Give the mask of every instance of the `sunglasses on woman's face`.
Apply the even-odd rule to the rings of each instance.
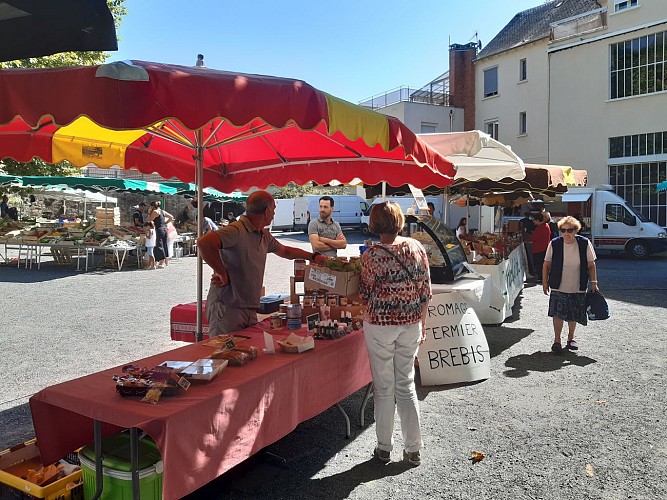
[[[574,228],[560,228],[560,232],[563,233],[572,233],[576,231],[576,229]]]

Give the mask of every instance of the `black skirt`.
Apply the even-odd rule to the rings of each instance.
[[[564,321],[574,321],[585,326],[587,325],[586,302],[586,293],[565,293],[552,290],[550,294],[548,316],[560,318]]]

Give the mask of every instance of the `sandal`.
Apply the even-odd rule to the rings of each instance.
[[[554,342],[552,345],[551,350],[555,353],[560,353],[562,352],[562,348],[561,343],[557,342]]]
[[[578,350],[578,345],[576,341],[574,340],[568,340],[566,347],[569,350],[574,351]]]

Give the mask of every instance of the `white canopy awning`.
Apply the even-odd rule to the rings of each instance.
[[[36,190],[36,192],[45,195],[73,200],[85,201],[91,203],[109,203],[117,205],[118,201],[116,197],[106,196],[102,193],[86,191],[79,189],[65,188],[61,189],[57,188],[46,188],[48,189]]]
[[[565,193],[560,195],[563,202],[584,202],[588,201],[591,196],[591,193]]]
[[[418,134],[418,137],[453,163],[457,170],[455,177],[456,180],[464,179],[474,181],[482,179],[498,180],[508,178],[520,180],[525,178],[525,169],[522,159],[512,151],[511,147],[493,139],[487,134],[478,130],[464,132],[440,133],[430,134]]]

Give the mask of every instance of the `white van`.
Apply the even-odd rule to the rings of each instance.
[[[275,199],[276,206],[274,218],[270,226],[270,231],[292,231],[294,227],[294,199]]]
[[[344,228],[347,227],[356,229],[360,229],[362,215],[368,209],[368,205],[365,199],[355,195],[310,195],[294,198],[294,229],[307,232],[308,225],[311,219],[319,217],[319,199],[323,196],[331,196],[334,200],[334,211],[331,217]]]
[[[386,201],[395,202],[400,206],[404,215],[407,215],[409,209],[414,207],[414,213],[419,213],[413,196],[389,196],[385,198],[376,197],[366,211],[361,220],[361,229],[364,234],[369,234],[368,221],[369,221],[370,211],[373,205]],[[426,196],[426,201],[434,203],[435,211],[434,216],[442,221],[442,205],[440,196]]]
[[[566,213],[574,215],[584,223],[581,233],[591,237],[595,249],[619,252],[625,252],[633,258],[644,258],[651,254],[667,250],[667,232],[662,228],[649,220],[632,207],[622,198],[613,192],[610,185],[584,187],[570,187],[567,192],[561,195],[562,202],[568,205]]]

